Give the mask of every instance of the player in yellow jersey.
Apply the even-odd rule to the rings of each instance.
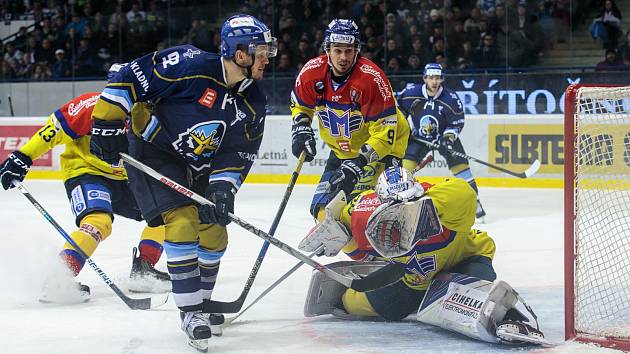
[[[310,213],[315,217],[339,190],[344,190],[347,195],[374,188],[376,178],[386,165],[400,164],[405,152],[410,131],[408,123],[396,104],[392,88],[386,75],[376,64],[360,55],[360,32],[354,21],[347,19],[333,19],[326,30],[324,48],[326,53],[312,59],[306,63],[297,77],[291,96],[291,111],[293,119],[292,136],[292,152],[297,158],[304,150],[307,161],[311,161],[316,153],[314,133],[312,127],[313,121],[318,121],[320,137],[331,151],[311,204]]]
[[[473,229],[476,209],[476,193],[466,181],[456,177],[433,185],[415,180],[405,168],[395,166],[387,169],[379,176],[375,190],[366,191],[347,203],[342,192],[325,207],[325,219],[314,227],[299,245],[302,251],[313,251],[323,248],[324,255],[333,256],[342,250],[359,265],[372,261],[401,262],[406,268],[406,275],[396,283],[368,292],[360,292],[350,289],[336,289],[318,275],[313,276],[305,310],[307,316],[332,313],[344,318],[380,317],[390,321],[398,321],[418,311],[418,321],[432,324],[489,342],[520,343],[524,342],[542,344],[542,332],[525,323],[528,318],[514,308],[518,295],[505,282],[497,281],[492,262],[495,251],[495,243],[485,231]],[[497,304],[482,315],[484,305],[493,301]],[[350,272],[354,266],[343,262]]]
[[[79,229],[71,233],[72,240],[89,256],[93,254],[99,243],[108,237],[112,232],[113,213],[135,220],[142,220],[142,216],[128,185],[126,172],[121,164],[109,164],[99,159],[90,153],[90,133],[92,126],[91,112],[99,97],[99,93],[86,93],[75,98],[65,104],[48,117],[47,122],[31,138],[28,142],[10,155],[0,166],[0,182],[5,190],[11,188],[13,180],[23,181],[33,161],[57,145],[65,145],[65,150],[60,157],[65,188]],[[133,263],[129,287],[131,291],[170,291],[170,280],[168,274],[158,271],[154,267],[161,255],[164,238],[164,227],[146,227],[143,231],[138,248],[133,249]],[[45,302],[63,302],[88,301],[90,293],[88,286],[75,282],[73,283],[79,291],[74,293],[60,292],[50,282],[45,287],[41,300]],[[59,256],[76,277],[86,262],[67,242]]]

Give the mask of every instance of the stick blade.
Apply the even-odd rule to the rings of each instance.
[[[365,292],[377,289],[394,283],[400,280],[405,275],[405,269],[403,265],[399,263],[390,263],[384,267],[370,274],[366,277],[361,279],[354,279],[349,287],[360,292]]]
[[[165,293],[163,294],[159,294],[151,297],[145,298],[128,298],[124,300],[128,307],[133,310],[148,310],[157,308],[165,304],[167,301],[170,293]]]
[[[224,302],[212,300],[204,300],[202,307],[202,312],[207,313],[238,313],[241,309],[244,303],[245,298],[241,296],[236,300],[232,302]]]
[[[538,171],[541,166],[540,160],[536,159],[529,168],[523,173],[525,178],[531,177],[533,175]]]

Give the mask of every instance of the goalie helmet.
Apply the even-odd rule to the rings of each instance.
[[[223,24],[221,30],[221,54],[223,57],[230,58],[234,57],[239,45],[244,46],[247,53],[250,55],[256,54],[256,45],[269,45],[267,57],[275,57],[277,52],[277,42],[276,38],[271,36],[271,32],[267,26],[256,18],[250,15],[238,14],[227,19]]]
[[[415,180],[411,172],[400,166],[393,166],[388,168],[379,176],[375,190],[376,193],[381,203],[384,203],[392,201],[397,202],[404,202],[421,197],[424,193],[424,189],[421,184]]]

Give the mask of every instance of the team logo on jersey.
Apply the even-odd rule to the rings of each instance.
[[[336,137],[343,135],[346,138],[351,138],[352,132],[360,129],[363,119],[361,115],[351,115],[352,110],[349,109],[340,114],[339,114],[334,110],[327,107],[324,110],[317,112],[321,120],[323,127],[329,130],[331,136]]]
[[[416,275],[418,283],[427,278],[429,274],[436,271],[436,262],[435,255],[426,256],[418,258],[418,254],[415,250],[414,252],[409,258],[406,263],[406,269],[410,272]]]
[[[419,132],[424,138],[433,141],[438,138],[439,130],[439,123],[436,117],[432,115],[425,115],[420,118],[419,127],[420,127]]]
[[[191,165],[192,168],[198,171],[210,166],[210,159],[213,157],[220,145],[224,136],[226,128],[225,122],[221,121],[210,121],[200,123],[188,129],[179,135],[178,139],[171,144],[179,154],[187,157],[197,163]]]

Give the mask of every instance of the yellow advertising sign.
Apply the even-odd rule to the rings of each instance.
[[[539,159],[541,163],[541,167],[538,173],[557,174],[563,174],[564,154],[564,142],[563,125],[559,124],[530,125],[522,124],[505,124],[497,125],[491,123],[488,127],[488,156],[489,162],[511,170],[525,170],[534,160]],[[497,171],[489,168],[489,173],[497,173]]]

